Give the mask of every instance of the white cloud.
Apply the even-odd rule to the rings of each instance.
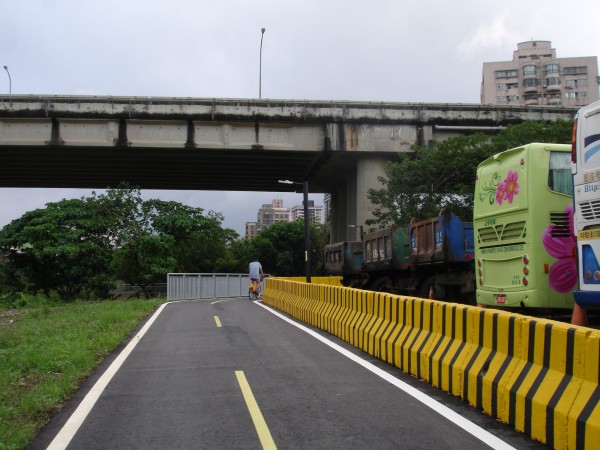
[[[503,10],[495,15],[491,20],[480,24],[472,34],[460,42],[457,46],[457,52],[459,57],[464,60],[470,60],[476,58],[480,58],[482,54],[491,49],[500,49],[514,47],[516,50],[516,44],[522,40],[519,33],[511,29],[509,25],[511,16],[510,11]],[[506,60],[510,60],[513,54],[506,54]]]

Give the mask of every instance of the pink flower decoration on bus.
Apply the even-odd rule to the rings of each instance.
[[[518,174],[516,171],[509,170],[506,182],[507,183],[506,198],[510,204],[512,204],[514,196],[519,193]]]
[[[576,287],[577,279],[576,241],[573,235],[573,218],[574,214],[572,205],[570,205],[564,210],[569,219],[569,229],[556,232],[558,225],[551,225],[544,230],[542,237],[542,241],[545,248],[548,253],[557,260],[551,267],[549,273],[549,284],[552,289],[561,293],[567,293],[571,291]]]
[[[507,185],[506,181],[501,181],[498,185],[496,189],[496,202],[500,205],[502,205],[503,201],[507,198]]]
[[[509,204],[512,204],[514,198],[519,192],[518,176],[518,172],[509,170],[507,178],[503,181],[499,183],[496,189],[496,201],[500,206],[504,202],[502,201],[507,200]]]

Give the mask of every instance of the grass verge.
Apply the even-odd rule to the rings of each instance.
[[[0,311],[0,449],[21,449],[29,443],[37,432],[74,393],[83,381],[106,356],[125,340],[136,327],[162,300],[128,300],[124,301],[83,302],[68,303],[30,302],[28,306],[22,308]]]

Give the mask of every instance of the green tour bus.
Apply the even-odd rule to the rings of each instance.
[[[478,166],[474,199],[475,267],[477,284],[476,297],[478,305],[505,308],[530,308],[573,309],[573,291],[577,283],[576,241],[573,235],[573,185],[571,171],[571,145],[533,143],[501,152],[485,160]]]

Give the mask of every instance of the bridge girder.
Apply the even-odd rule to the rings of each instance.
[[[0,97],[0,187],[49,187],[102,189],[117,186],[122,182],[144,189],[259,191],[272,192],[295,190],[299,186],[279,184],[277,180],[308,181],[310,192],[328,192],[340,200],[334,238],[344,238],[347,223],[361,224],[370,214],[365,197],[369,187],[377,187],[377,176],[383,175],[384,162],[394,160],[400,152],[410,152],[411,146],[470,132],[496,132],[503,127],[529,119],[538,121],[571,120],[577,109],[543,106],[523,107],[465,104],[425,104],[245,99],[143,98],[135,97],[90,97],[13,95]]]

